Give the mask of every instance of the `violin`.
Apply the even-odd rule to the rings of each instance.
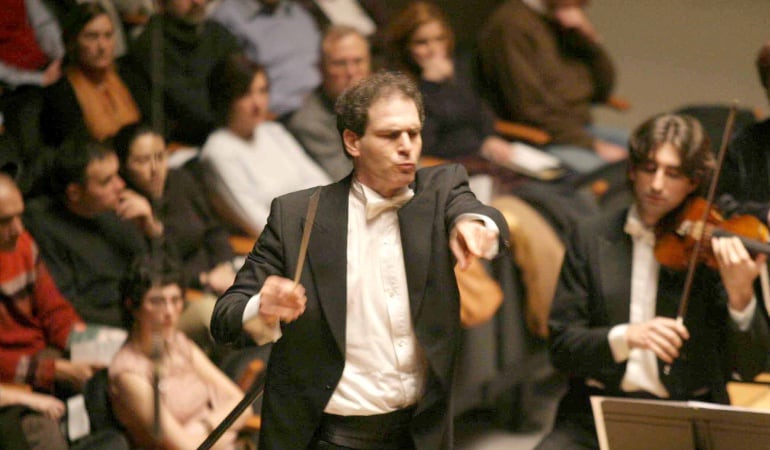
[[[707,200],[696,196],[687,203],[672,222],[656,227],[656,242],[654,254],[660,264],[674,270],[683,270],[687,269],[691,259],[695,258],[712,269],[718,269],[718,265],[711,246],[711,237],[725,237],[734,236],[739,237],[749,252],[770,254],[770,231],[758,218],[748,215],[739,215],[726,220],[716,208],[708,208]],[[696,244],[700,240],[701,244],[697,255],[694,255]]]

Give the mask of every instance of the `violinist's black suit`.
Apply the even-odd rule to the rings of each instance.
[[[351,176],[321,189],[320,201],[301,281],[307,292],[307,308],[298,320],[282,327],[283,336],[273,345],[270,358],[262,412],[263,426],[260,435],[260,449],[302,450],[308,446],[321,420],[322,414],[342,374],[345,363],[346,297],[348,200]],[[429,367],[425,394],[416,406],[411,427],[416,449],[430,450],[451,449],[451,408],[449,396],[459,335],[459,296],[453,271],[454,261],[448,246],[450,228],[461,213],[477,213],[492,218],[500,229],[502,253],[507,235],[507,225],[499,212],[480,203],[468,189],[466,171],[460,165],[447,165],[419,170],[413,188],[416,195],[398,211],[412,319],[416,336],[424,351]],[[273,274],[291,278],[295,269],[311,189],[280,197],[273,202],[267,225],[233,285],[217,303],[212,320],[212,332],[219,342],[233,342],[248,338],[242,332],[242,315],[248,299],[259,291],[265,279]]]
[[[554,430],[567,433],[562,435],[589,442],[583,446],[569,447],[565,441],[541,443],[541,448],[598,448],[588,395],[627,396],[620,388],[627,364],[614,362],[608,340],[608,333],[613,326],[629,322],[633,241],[623,230],[628,210],[623,210],[593,218],[579,226],[565,257],[549,320],[551,358],[554,366],[569,376],[569,389],[559,406]],[[661,380],[674,400],[696,399],[722,403],[728,403],[726,384],[733,370],[746,379],[751,379],[764,368],[770,343],[766,318],[758,293],[758,307],[749,331],[741,332],[729,316],[726,295],[717,271],[701,267],[696,274],[688,309],[684,322],[691,336],[683,348],[683,358],[678,359],[668,376],[663,374],[664,363],[658,363]],[[656,308],[656,316],[676,317],[686,272],[677,272],[660,267]],[[586,379],[596,380],[591,387],[586,385]]]

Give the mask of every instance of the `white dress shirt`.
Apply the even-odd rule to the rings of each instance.
[[[425,388],[427,362],[413,329],[397,208],[386,209],[371,219],[367,219],[366,204],[388,201],[371,189],[354,180],[348,197],[347,260],[347,297],[345,366],[340,380],[325,409],[327,413],[342,415],[370,415],[386,413],[415,404],[421,397]],[[258,345],[278,340],[282,334],[278,324],[273,327],[262,326],[263,335],[256,338]],[[249,299],[243,313],[244,323],[259,315],[260,294],[256,294]],[[480,220],[488,229],[499,232],[497,225],[488,217],[476,214],[462,214],[456,220]],[[396,197],[414,195],[410,188],[405,188]],[[499,251],[495,245],[485,256],[494,257]]]
[[[343,415],[367,415],[384,413],[409,406],[417,402],[423,393],[426,374],[426,360],[413,330],[397,209],[391,208],[368,221],[365,214],[366,203],[384,200],[378,193],[354,180],[349,198],[347,258],[347,304],[345,366],[342,376],[325,410],[328,413]]]

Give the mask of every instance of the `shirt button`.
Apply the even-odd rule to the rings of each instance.
[[[329,384],[327,384],[326,386],[325,384],[325,389],[327,390],[331,390],[332,388],[333,387]]]

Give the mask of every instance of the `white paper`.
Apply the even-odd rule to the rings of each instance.
[[[565,174],[565,170],[558,158],[544,151],[526,144],[518,142],[512,142],[509,147],[510,151],[507,160],[504,159],[496,162],[499,164],[516,172],[532,177],[544,180],[552,180],[560,177]]]
[[[70,441],[75,441],[89,434],[90,434],[90,423],[85,405],[84,395],[80,394],[67,399],[67,434]]]
[[[127,332],[122,329],[105,326],[88,325],[87,330],[80,332],[73,331],[69,339],[70,353],[70,357],[71,361],[103,366],[108,366],[111,362],[114,356],[124,343],[127,337]]]
[[[511,163],[534,172],[539,172],[547,170],[556,169],[561,166],[560,161],[554,156],[536,148],[520,142],[515,142],[511,144]]]

